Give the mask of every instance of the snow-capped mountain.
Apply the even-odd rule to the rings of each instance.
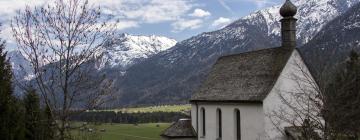
[[[281,5],[254,12],[255,13],[238,20],[222,29],[217,31],[204,33],[183,41],[179,43],[167,51],[158,54],[146,60],[131,67],[122,79],[117,84],[122,89],[119,92],[122,96],[119,102],[126,105],[133,104],[147,104],[170,103],[184,103],[198,87],[204,79],[215,61],[220,56],[260,49],[280,46],[280,21],[279,9]],[[338,16],[346,12],[352,6],[358,3],[360,0],[293,0],[298,7],[298,23],[297,27],[298,31],[297,35],[299,39],[299,46],[303,45],[313,38],[324,26]]]
[[[167,38],[162,36],[154,36],[156,35],[148,36],[138,36],[126,34],[121,34],[108,43],[112,45],[104,46],[101,50],[102,56],[100,60],[95,64],[95,68],[99,70],[103,70],[108,68],[115,69],[121,72],[125,72],[127,68],[134,64],[139,62],[156,54],[166,50],[174,46],[177,42],[176,40]],[[16,51],[8,52],[8,56],[12,65],[14,74],[18,80],[31,80],[33,73],[29,62],[20,52]]]
[[[12,66],[14,76],[18,79],[16,80],[30,80],[32,78],[33,70],[32,70],[30,62],[19,52],[17,51],[12,51],[8,53],[7,56]]]
[[[299,40],[300,45],[306,43],[314,37],[322,28],[325,24],[332,20],[336,17],[344,13],[349,8],[359,2],[359,0],[292,0],[294,4],[298,6],[298,12],[296,16],[298,20],[297,29],[297,36]],[[279,14],[279,10],[282,5],[278,5],[266,9],[260,10],[241,19],[238,22],[242,20],[247,19],[251,22],[257,22],[259,19],[259,17],[263,17],[263,19],[267,26],[268,31],[268,35],[280,36],[280,23],[281,17]]]
[[[332,70],[336,70],[336,65],[341,65],[348,56],[352,50],[360,51],[360,3],[352,7],[352,8],[342,15],[338,17],[323,27],[323,28],[312,40],[301,48],[301,50],[305,57],[310,61],[306,62],[311,65],[313,70],[314,68],[318,75],[331,73]]]
[[[109,43],[114,45],[107,45],[102,50],[103,57],[100,61],[96,62],[95,67],[98,71],[93,73],[104,73],[108,76],[114,79],[118,92],[120,105],[178,103],[186,103],[192,93],[194,93],[206,76],[214,63],[220,56],[266,48],[280,46],[280,21],[279,9],[281,5],[276,6],[257,11],[236,21],[222,29],[215,31],[200,34],[178,43],[174,40],[165,37],[153,36],[136,36],[125,34],[120,35]],[[349,8],[360,2],[360,0],[292,0],[298,7],[297,19],[298,17],[297,33],[299,47],[305,44],[304,51],[312,61],[314,57],[317,53],[307,53],[306,51],[311,52],[311,47],[322,50],[328,50],[322,55],[330,55],[335,49],[330,48],[337,45],[344,46],[350,37],[345,35],[357,30],[353,29],[359,25],[359,20],[346,20],[346,18],[341,19],[344,24],[340,23],[335,26],[328,25],[335,18],[347,12]],[[348,31],[341,38],[337,38],[339,31],[337,30]],[[22,63],[20,60],[14,59],[13,63]],[[350,17],[357,19],[358,14]],[[336,51],[342,50],[340,46]],[[330,32],[325,30],[333,30]]]
[[[112,45],[105,46],[102,50],[103,55],[97,66],[98,69],[111,68],[120,68],[120,70],[125,70],[129,67],[135,63],[150,57],[153,55],[166,50],[174,46],[177,42],[176,40],[161,36],[154,36],[156,35],[148,36],[137,36],[126,34],[120,34],[108,43]]]

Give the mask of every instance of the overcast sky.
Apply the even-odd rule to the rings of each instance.
[[[169,37],[180,41],[203,32],[216,30],[250,13],[263,8],[275,5],[281,4],[284,0],[90,0],[91,3],[97,6],[102,6],[103,12],[115,15],[120,21],[121,32],[137,35],[159,35]],[[13,43],[9,35],[11,33],[8,27],[9,20],[13,17],[17,10],[23,9],[26,5],[35,6],[43,5],[48,0],[0,0],[0,9],[1,22],[3,22],[2,35],[10,44]]]

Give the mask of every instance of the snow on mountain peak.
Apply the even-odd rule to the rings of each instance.
[[[294,4],[298,7],[298,13],[295,17],[298,19],[297,32],[297,36],[299,39],[301,44],[305,44],[310,40],[321,30],[324,25],[338,16],[344,13],[348,9],[353,6],[360,1],[360,0],[293,0]],[[276,6],[270,7],[253,13],[243,18],[247,20],[256,20],[259,16],[263,17],[268,26],[268,35],[280,36],[281,25],[280,24],[281,17],[279,13],[279,8],[280,10],[281,4]]]
[[[20,52],[16,51],[12,51],[7,53],[7,56],[12,67],[13,73],[15,77],[17,80],[21,80],[23,79],[27,80],[31,80],[33,76],[33,70],[29,61],[29,60],[24,57]]]
[[[177,42],[176,40],[167,38],[167,37],[151,35],[152,36],[137,36],[124,33],[119,35],[111,41],[110,45],[103,48],[103,56],[101,60],[97,65],[97,69],[119,67],[123,70],[125,70],[136,62],[144,59],[148,58],[153,55],[166,50],[174,46]]]

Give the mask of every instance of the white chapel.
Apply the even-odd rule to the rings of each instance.
[[[296,140],[296,136],[293,136],[287,132],[291,125],[285,122],[274,123],[270,114],[276,111],[280,108],[287,109],[282,101],[284,97],[280,97],[279,94],[289,92],[296,93],[300,84],[301,87],[306,87],[307,82],[296,81],[290,76],[303,77],[314,79],[306,64],[303,60],[301,53],[296,48],[296,23],[297,19],[294,18],[297,12],[297,8],[290,0],[286,0],[285,4],[280,8],[280,13],[283,18],[281,21],[281,26],[282,43],[281,47],[259,50],[232,55],[219,58],[212,68],[211,72],[203,84],[192,97],[190,101],[191,105],[191,119],[182,119],[165,130],[161,136],[166,140],[170,140],[174,139],[179,140],[283,140],[292,139]],[[297,118],[288,118],[292,120]]]

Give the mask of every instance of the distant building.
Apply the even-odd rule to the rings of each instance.
[[[313,78],[300,53],[296,48],[296,23],[297,19],[294,18],[297,12],[297,8],[288,0],[285,3],[280,10],[280,14],[284,17],[281,21],[282,27],[282,46],[280,47],[260,50],[222,57],[221,56],[213,67],[207,79],[200,88],[193,96],[190,101],[192,106],[191,113],[191,123],[197,135],[197,140],[273,140],[290,139],[291,136],[284,136],[284,134],[295,134],[295,132],[284,129],[292,127],[283,121],[275,126],[268,114],[286,105],[280,100],[279,92],[284,91],[289,91],[296,92],[298,86],[306,83],[289,78],[289,75],[295,75],[301,77],[309,76]],[[300,67],[302,72],[298,71]]]
[[[161,136],[163,139],[164,140],[197,140],[197,136],[196,132],[192,126],[191,120],[189,119],[180,119],[179,121],[173,124],[162,133]]]

